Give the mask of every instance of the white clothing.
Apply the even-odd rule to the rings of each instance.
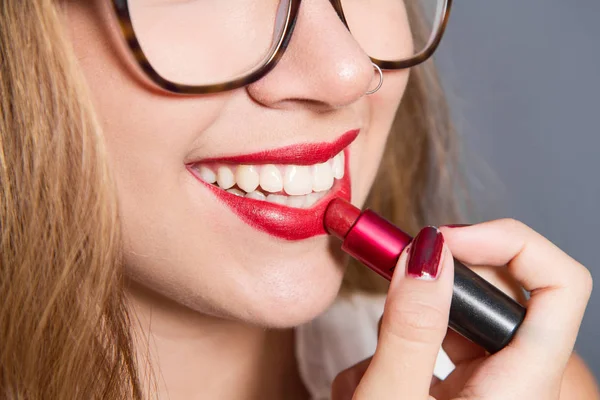
[[[383,312],[385,296],[356,293],[338,297],[334,304],[320,316],[308,323],[296,328],[296,355],[298,362],[300,375],[313,400],[330,400],[331,383],[338,373],[358,362],[373,355],[377,342],[378,321]],[[440,348],[433,375],[444,380],[453,370],[455,366],[444,351]]]

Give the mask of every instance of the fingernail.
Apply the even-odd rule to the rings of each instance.
[[[443,225],[443,227],[454,228],[467,227],[472,225],[470,224],[450,224],[448,225]]]
[[[413,278],[427,280],[434,280],[438,277],[440,270],[440,262],[443,250],[444,238],[440,231],[435,227],[428,226],[422,229],[412,241],[410,250],[408,256],[406,275]]]

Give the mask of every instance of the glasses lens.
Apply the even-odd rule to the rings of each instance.
[[[384,61],[398,61],[408,59],[424,51],[437,33],[441,23],[446,0],[341,0],[344,15],[350,31],[369,56]]]
[[[141,48],[153,69],[163,78],[175,83],[186,85],[207,85],[230,81],[247,74],[264,64],[266,60],[272,56],[275,47],[281,38],[288,15],[289,0],[262,0],[258,2],[253,0],[129,0],[128,5],[134,31]]]

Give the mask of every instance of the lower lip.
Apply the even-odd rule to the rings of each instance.
[[[214,185],[204,182],[190,166],[186,166],[194,177],[212,192],[221,202],[227,206],[243,221],[254,228],[275,237],[291,241],[305,239],[316,236],[327,234],[323,222],[326,208],[333,198],[341,198],[347,201],[351,200],[351,187],[349,169],[349,156],[347,148],[344,152],[345,157],[344,174],[343,178],[335,181],[334,185],[327,194],[311,207],[307,209],[294,208],[264,201],[241,197],[230,193]]]

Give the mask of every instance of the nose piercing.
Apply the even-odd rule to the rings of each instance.
[[[379,76],[379,82],[377,86],[373,89],[366,92],[366,95],[368,95],[372,94],[376,92],[381,88],[383,81],[383,73],[380,67],[374,63],[372,63],[373,66],[376,71],[378,72]]]

